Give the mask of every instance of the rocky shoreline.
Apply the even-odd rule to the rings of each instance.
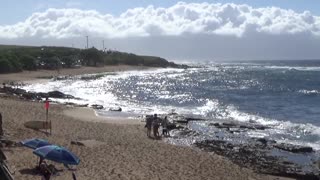
[[[319,179],[319,170],[317,156],[316,152],[310,147],[301,146],[285,143],[281,143],[265,138],[254,138],[246,136],[243,134],[253,131],[263,131],[272,127],[261,125],[254,122],[248,123],[244,123],[233,121],[226,121],[212,120],[211,119],[209,125],[214,131],[215,136],[214,136],[209,139],[199,139],[194,138],[201,135],[197,131],[190,129],[188,125],[190,122],[201,121],[209,121],[200,117],[189,117],[172,113],[167,115],[171,123],[168,128],[174,132],[174,135],[168,139],[186,139],[190,138],[197,139],[191,145],[204,151],[213,152],[219,155],[225,156],[233,162],[241,166],[254,170],[255,172],[280,176],[297,178],[298,179]],[[35,101],[42,102],[47,97],[61,99],[81,99],[76,97],[56,91],[45,93],[27,92],[26,90],[12,86],[5,86],[0,89],[1,97],[17,98],[28,101]],[[69,105],[77,107],[88,107],[88,104],[81,104],[67,103],[64,105]],[[90,107],[94,109],[103,109],[103,105],[91,105]]]
[[[210,119],[205,121],[210,121],[209,125],[213,130],[212,134],[216,134],[208,138],[201,138],[201,133],[191,129],[188,125],[179,123],[175,126],[184,126],[178,130],[174,130],[174,135],[171,140],[172,143],[184,140],[182,139],[192,139],[191,146],[207,152],[211,152],[226,157],[233,162],[239,165],[253,170],[258,173],[260,173],[299,179],[319,179],[318,153],[311,148],[313,147],[302,146],[286,143],[282,143],[266,138],[256,138],[245,135],[253,131],[263,131],[272,127],[265,126],[254,122],[250,123],[244,123],[236,121],[214,120]],[[171,115],[172,122],[183,122],[182,115],[178,118],[174,117],[177,115]],[[187,119],[193,119],[189,117],[183,117],[187,123]],[[199,118],[195,118],[196,120],[200,120]]]
[[[35,92],[27,91],[21,88],[15,87],[15,84],[13,84],[9,86],[7,85],[2,85],[4,86],[0,88],[0,96],[6,98],[4,97],[11,98],[15,98],[27,101],[29,101],[44,102],[46,98],[64,99],[68,99],[81,100],[81,98],[72,96],[73,95],[66,94],[59,91],[41,92]],[[89,107],[89,105],[90,104],[78,104],[70,102],[65,102],[64,105],[67,105],[77,107]],[[102,105],[94,104],[90,106],[90,107],[94,109],[101,109],[105,108]],[[57,102],[49,99],[50,102],[57,103],[59,102]],[[116,110],[119,111],[119,109]]]

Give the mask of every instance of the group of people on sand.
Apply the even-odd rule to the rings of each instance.
[[[54,165],[50,164],[48,165],[44,159],[42,158],[40,158],[39,164],[36,169],[42,176],[42,180],[50,180],[52,176],[54,176],[59,175],[58,171],[62,171],[64,170],[60,170],[56,169]],[[72,178],[73,180],[77,180],[76,176],[74,172],[72,172]],[[70,168],[66,165],[64,166],[68,168],[69,170]]]
[[[168,120],[166,115],[164,119],[158,117],[157,114],[153,114],[155,115],[150,115],[146,116],[146,123],[145,127],[147,128],[147,135],[148,137],[152,137],[151,134],[152,129],[153,131],[153,136],[155,139],[159,139],[161,137],[159,133],[159,129],[161,125],[162,127],[162,136],[170,136],[168,128]]]

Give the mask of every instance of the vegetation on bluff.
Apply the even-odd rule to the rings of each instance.
[[[182,65],[178,65],[172,62],[169,62],[163,58],[151,56],[141,56],[129,53],[108,50],[110,51],[103,52],[95,48],[86,49],[82,49],[62,47],[50,47],[44,46],[40,47],[26,46],[12,46],[0,45],[0,73],[4,73],[19,72],[25,70],[50,69],[71,68],[82,66],[96,66],[119,65],[133,65],[137,66],[160,67],[170,67],[185,68],[186,66]]]

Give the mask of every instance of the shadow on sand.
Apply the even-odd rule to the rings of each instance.
[[[150,136],[147,138],[154,140],[161,140],[163,138],[159,137],[156,137]]]
[[[34,168],[30,169],[31,168],[24,168],[26,169],[22,169],[18,171],[22,174],[33,175],[39,175],[40,176],[39,172],[37,172],[39,171]]]

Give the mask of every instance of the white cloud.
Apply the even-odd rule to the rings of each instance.
[[[94,10],[64,9],[49,9],[44,12],[34,13],[24,21],[13,25],[5,26],[0,26],[0,39],[28,38],[32,37],[41,38],[53,38],[62,39],[78,37],[82,37],[86,35],[98,37],[113,38],[136,37],[171,36],[178,36],[186,34],[201,35],[223,35],[239,37],[239,38],[251,33],[270,34],[310,34],[316,36],[320,36],[320,17],[314,16],[309,12],[297,13],[291,10],[287,10],[275,7],[258,8],[254,8],[248,5],[238,5],[230,3],[226,4],[190,3],[179,2],[175,5],[167,8],[156,8],[152,6],[130,9],[118,16],[114,16],[110,14],[102,14]]]

